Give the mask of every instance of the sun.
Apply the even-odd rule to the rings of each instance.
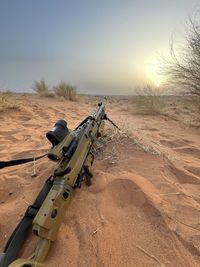
[[[162,84],[163,80],[161,75],[160,72],[160,64],[158,62],[155,62],[147,64],[146,69],[146,74],[148,81],[149,81],[155,85],[157,87],[158,87]]]

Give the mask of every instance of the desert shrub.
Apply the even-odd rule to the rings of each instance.
[[[54,94],[49,88],[44,79],[43,79],[39,81],[35,81],[34,84],[33,89],[38,95],[46,97],[52,97],[56,96]]]
[[[4,90],[3,90],[1,94],[4,95],[13,95],[13,91],[12,91],[8,89]]]
[[[154,114],[158,113],[161,114],[163,110],[164,106],[164,99],[163,97],[160,89],[152,86],[148,84],[144,87],[135,89],[135,94],[132,99],[133,103],[133,111],[134,113],[143,114]]]
[[[185,43],[180,47],[178,51],[174,47],[174,41],[172,40],[170,47],[170,58],[163,57],[163,73],[167,78],[168,82],[171,86],[178,87],[184,93],[188,93],[195,96],[200,97],[200,12],[198,12],[196,17],[188,19],[186,29],[185,39]]]
[[[19,110],[21,109],[20,104],[13,99],[12,100],[10,96],[9,98],[9,94],[3,93],[0,96],[0,112],[7,110]]]
[[[41,96],[46,97],[54,98],[55,96],[54,92],[50,90],[48,90],[48,91],[43,93]]]
[[[76,87],[72,85],[66,84],[65,82],[61,82],[56,86],[55,86],[53,90],[54,90],[55,94],[60,97],[64,97],[66,99],[74,101],[76,99],[77,93]]]

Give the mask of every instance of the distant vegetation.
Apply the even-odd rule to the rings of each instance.
[[[74,101],[76,99],[77,91],[75,86],[67,84],[64,82],[60,82],[58,85],[53,88],[54,91],[57,96],[62,97],[66,99]]]
[[[54,95],[52,91],[50,91],[49,87],[46,83],[44,79],[43,79],[39,81],[35,81],[34,84],[33,89],[38,95],[48,97],[54,97]]]
[[[72,85],[70,85],[64,82],[60,82],[57,86],[54,86],[51,90],[44,80],[43,78],[42,80],[34,82],[33,90],[40,96],[49,97],[53,97],[57,96],[58,97],[62,97],[65,99],[73,101],[76,100],[77,92],[76,87]]]
[[[146,85],[146,86],[139,88],[135,89],[135,93],[136,95],[132,97],[133,105],[133,112],[139,114],[158,114],[162,113],[164,106],[164,104],[163,97],[159,88],[153,86],[149,84]]]

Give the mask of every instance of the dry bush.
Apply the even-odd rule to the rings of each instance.
[[[49,88],[44,79],[43,79],[39,81],[35,81],[34,83],[33,90],[40,96],[49,97],[53,97],[55,96],[53,92],[49,90]]]
[[[10,95],[8,96],[13,95],[13,91],[12,91],[8,89],[1,92],[3,93],[0,94],[5,95]]]
[[[197,12],[197,16],[193,18],[189,18],[187,22],[185,38],[185,42],[179,49],[175,51],[173,39],[170,46],[170,58],[163,58],[164,67],[163,68],[163,75],[167,78],[169,85],[174,87],[178,87],[181,93],[188,93],[192,95],[196,96],[200,98],[200,12]]]
[[[0,95],[0,112],[8,110],[20,110],[21,108],[19,103],[17,103],[15,99],[11,99],[10,95],[12,95],[12,92],[5,92]]]
[[[162,95],[162,93],[160,89],[147,84],[145,87],[135,89],[135,93],[136,95],[132,97],[133,107],[133,112],[139,114],[150,114],[148,115],[157,114],[162,114],[164,106],[164,99]]]
[[[76,87],[72,85],[66,84],[65,82],[61,82],[56,86],[55,86],[53,90],[54,90],[55,94],[60,97],[64,97],[65,99],[73,101],[76,100],[77,92]]]
[[[120,157],[120,155],[118,149],[119,145],[122,144],[122,145],[126,142],[127,138],[127,136],[121,131],[114,127],[109,125],[105,125],[101,134],[102,134],[101,137],[97,138],[94,144],[93,150],[94,148],[94,153],[98,155],[99,158],[105,161],[109,164],[117,164]],[[109,146],[109,149],[105,149],[105,148]]]
[[[51,91],[49,89],[49,91],[41,95],[41,96],[46,97],[54,98],[55,96],[55,94]]]
[[[145,152],[148,153],[159,156],[162,154],[156,146],[154,142],[154,144],[148,143],[150,142],[145,141],[145,139],[142,132],[132,128],[133,127],[129,128],[129,125],[125,124],[124,126],[122,125],[120,130],[116,129],[115,127],[108,125],[105,127],[103,135],[96,140],[94,144],[94,152],[98,155],[99,159],[103,160],[110,164],[117,164],[120,158],[119,144],[120,145],[124,147],[128,147],[131,145],[135,146],[136,148]]]

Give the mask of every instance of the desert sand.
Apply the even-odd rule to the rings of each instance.
[[[52,247],[45,266],[54,267],[77,266],[81,267],[92,266],[105,267],[109,266],[146,267],[177,267],[181,266],[190,267],[200,266],[200,144],[200,129],[188,126],[165,116],[134,115],[123,108],[123,102],[109,100],[107,104],[107,113],[121,128],[123,132],[119,133],[112,130],[112,126],[108,126],[111,137],[107,136],[106,142],[96,156],[93,169],[94,181],[91,187],[83,186],[77,192],[68,209],[56,241]],[[54,124],[59,119],[66,119],[70,128],[74,128],[82,120],[89,115],[94,106],[95,100],[88,98],[77,102],[73,102],[27,95],[23,96],[16,96],[21,103],[22,109],[18,111],[12,110],[0,113],[1,126],[0,131],[0,160],[6,160],[39,155],[50,148],[50,143],[45,139],[45,134]],[[2,248],[29,204],[31,204],[44,182],[52,172],[55,164],[47,159],[37,161],[36,167],[37,177],[31,177],[33,170],[32,163],[0,170],[0,247]],[[25,255],[32,250],[34,243],[30,237],[26,243]]]

